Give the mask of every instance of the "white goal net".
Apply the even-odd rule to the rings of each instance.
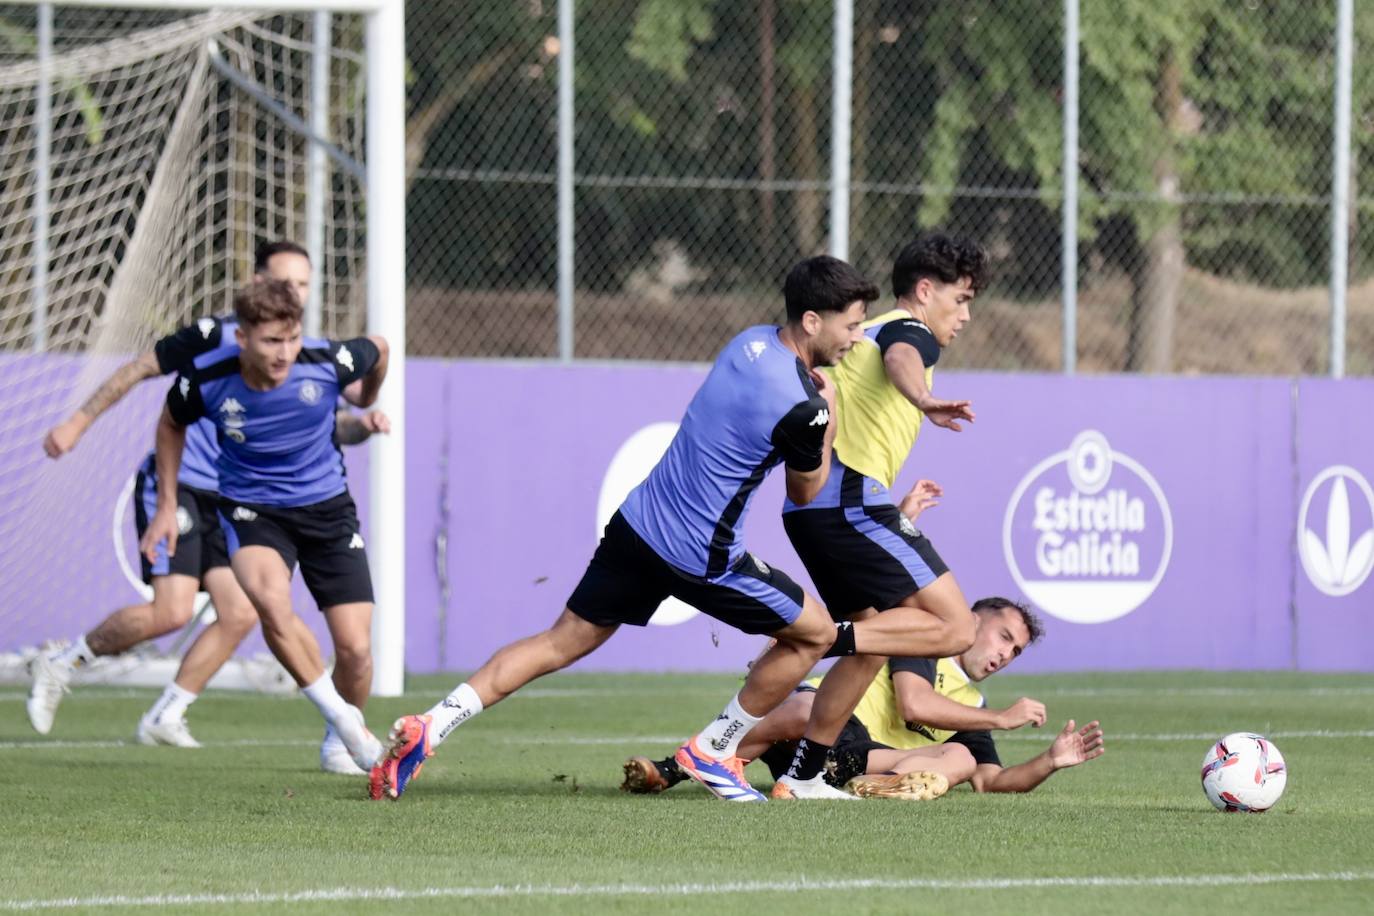
[[[202,316],[228,313],[233,290],[251,275],[256,245],[284,238],[311,247],[316,279],[310,323],[329,337],[362,333],[367,319],[363,16],[344,14],[285,14],[53,5],[48,23],[38,5],[0,5],[0,576],[0,679],[23,677],[22,664],[40,643],[83,634],[114,609],[143,600],[128,491],[135,469],[152,445],[154,424],[169,380],[145,382],[97,422],[71,453],[52,461],[40,447],[46,431],[77,408],[113,369],[152,346],[154,339]],[[177,648],[171,636],[144,658]],[[240,652],[263,651],[255,635]]]

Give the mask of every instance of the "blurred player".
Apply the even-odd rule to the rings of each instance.
[[[1071,719],[1046,750],[1023,763],[1004,768],[991,732],[1045,724],[1047,711],[1041,702],[1024,696],[1004,709],[989,708],[977,684],[1010,664],[1043,634],[1039,620],[1026,607],[1004,598],[985,598],[972,605],[978,629],[972,646],[958,657],[938,659],[894,657],[871,682],[827,759],[823,777],[835,788],[847,785],[860,796],[930,799],[965,781],[977,792],[1029,792],[1055,772],[1094,759],[1105,751],[1097,721],[1078,729]],[[762,760],[779,779],[793,759],[794,745],[806,728],[815,696],[814,681],[802,687],[765,718],[740,748],[741,757]],[[655,761],[640,756],[626,761],[623,791],[655,794],[687,778],[671,757]]]
[[[181,549],[174,558],[160,552],[154,560],[143,559],[143,578],[153,589],[153,601],[120,609],[62,651],[40,656],[33,664],[33,685],[28,705],[29,722],[41,733],[48,734],[74,669],[100,656],[118,655],[138,644],[179,629],[192,618],[197,590],[205,588],[215,606],[216,618],[188,648],[175,677],[139,723],[137,737],[141,743],[198,747],[185,723],[185,711],[257,622],[256,614],[232,575],[223,534],[215,514],[219,446],[213,424],[203,421],[190,428],[178,482],[178,517]],[[152,349],[116,370],[77,411],[47,434],[43,448],[54,459],[73,449],[90,425],[141,380],[187,368],[195,357],[216,348],[234,333],[234,321],[208,317],[158,341]],[[311,264],[304,249],[288,240],[262,244],[256,252],[255,274],[286,281],[303,302],[310,286]],[[152,452],[138,471],[135,486],[135,514],[140,539],[155,508],[157,480]],[[380,412],[356,418],[341,410],[339,418],[339,444],[356,444],[389,426]],[[321,748],[321,767],[329,772],[360,773],[336,734],[328,731]],[[336,643],[355,646],[352,654],[340,656],[337,674],[346,685],[357,681],[349,672],[360,652],[371,655],[350,633],[335,634]],[[367,696],[349,696],[359,706]]]
[[[974,636],[974,622],[965,596],[932,545],[893,502],[889,491],[915,443],[924,417],[955,432],[975,417],[967,400],[939,400],[931,394],[934,365],[969,318],[969,305],[983,285],[987,256],[974,241],[936,233],[919,238],[900,251],[893,268],[894,308],[865,322],[863,338],[832,371],[839,417],[831,469],[825,488],[805,506],[791,501],[784,505],[784,528],[829,611],[836,621],[864,621],[863,635],[855,638],[854,654],[837,662],[825,676],[812,708],[812,720],[797,748],[795,760],[773,788],[774,798],[819,799],[848,797],[823,782],[821,772],[826,756],[886,656],[947,657],[966,651]]]
[[[291,574],[299,559],[304,580],[334,632],[369,632],[373,595],[364,545],[335,437],[335,403],[344,387],[361,380],[357,396],[361,407],[374,402],[386,375],[387,343],[379,336],[340,341],[301,338],[302,306],[288,282],[259,277],[235,295],[235,340],[196,358],[174,383],[158,426],[156,455],[159,484],[157,510],[139,544],[146,557],[154,558],[163,543],[168,556],[176,556],[179,531],[174,480],[181,464],[189,427],[202,418],[212,419],[220,438],[218,515],[225,534],[234,574],[258,612],[267,644],[336,732],[358,767],[368,768],[379,758],[382,747],[367,729],[360,709],[346,700],[326,673],[317,641],[293,611],[290,593]],[[370,647],[351,662],[352,690],[366,696],[371,676]],[[340,658],[349,649],[335,645]]]
[[[846,262],[819,256],[793,266],[784,284],[787,324],[749,328],[727,343],[691,403],[667,452],[611,519],[590,564],[557,620],[548,630],[503,647],[467,681],[424,714],[407,716],[394,724],[390,753],[371,774],[370,795],[400,797],[425,760],[456,727],[540,676],[563,668],[600,647],[623,624],[642,626],[670,594],[744,633],[771,633],[778,642],[755,663],[744,686],[714,721],[680,748],[676,756],[683,769],[720,798],[736,801],[765,800],[745,779],[735,749],[753,726],[788,694],[837,639],[837,629],[821,607],[782,572],[745,551],[741,530],[751,498],[772,467],[784,464],[788,494],[804,506],[823,487],[829,468],[833,405],[831,385],[814,369],[838,361],[857,339],[867,303],[877,297],[877,288]]]

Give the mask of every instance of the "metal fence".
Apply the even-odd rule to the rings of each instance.
[[[980,238],[992,253],[994,280],[974,308],[974,320],[941,365],[986,369],[1317,374],[1340,369],[1333,352],[1333,231],[1349,232],[1345,369],[1374,373],[1374,234],[1365,231],[1374,144],[1374,67],[1361,66],[1359,49],[1374,47],[1374,3],[1354,9],[1348,202],[1333,221],[1338,114],[1339,0],[1329,2],[1205,0],[976,0],[958,3],[869,0],[601,0],[574,4],[567,0],[411,0],[406,11],[412,75],[408,129],[410,344],[416,355],[707,360],[735,329],[781,317],[780,279],[791,262],[819,251],[843,253],[885,286],[894,252],[921,230],[939,226]],[[1066,218],[1065,177],[1076,165],[1078,176]],[[574,11],[560,32],[560,7]],[[559,79],[570,61],[575,80]]]

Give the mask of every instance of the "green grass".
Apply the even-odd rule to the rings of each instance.
[[[1143,675],[997,676],[985,686],[994,706],[1027,694],[1047,702],[1052,721],[1101,719],[1108,753],[1024,796],[979,796],[962,787],[933,803],[726,805],[690,784],[656,798],[617,793],[620,763],[627,754],[669,751],[663,739],[688,735],[720,707],[739,681],[728,677],[565,675],[547,679],[458,730],[399,804],[365,802],[362,781],[320,774],[314,767],[319,720],[305,700],[211,692],[192,708],[192,729],[209,746],[199,752],[88,744],[126,739],[154,692],[89,688],[66,699],[51,737],[40,739],[27,728],[19,687],[0,690],[0,912],[26,902],[74,898],[94,912],[93,898],[341,892],[341,900],[259,902],[257,908],[286,912],[621,912],[1053,912],[1368,912],[1374,896],[1374,804],[1369,790],[1374,743],[1374,676],[1172,673]],[[1223,815],[1211,809],[1198,786],[1199,765],[1212,739],[1243,728],[1274,737],[1291,767],[1287,794],[1263,816]],[[406,699],[373,701],[367,716],[376,731],[396,715],[425,707],[456,683],[448,677],[419,679]],[[1082,878],[1157,879],[1315,875],[1317,879],[1268,883],[1088,886]],[[1020,762],[1049,744],[1049,728],[1001,735],[1004,762]],[[357,894],[385,888],[450,895],[383,901]],[[171,910],[243,911],[246,904],[180,900]],[[882,882],[957,881],[957,887],[884,887]],[[669,889],[672,885],[734,883],[745,889]],[[972,887],[969,882],[1013,879],[1012,887]],[[1026,879],[1079,879],[1073,885],[1029,884]],[[766,787],[767,772],[757,764],[749,774]],[[795,889],[800,881],[846,884]]]

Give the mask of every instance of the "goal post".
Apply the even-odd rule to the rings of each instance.
[[[0,54],[0,134],[0,319],[0,485],[7,498],[26,499],[25,511],[0,522],[0,547],[62,541],[41,526],[67,516],[76,477],[90,500],[114,499],[132,465],[123,457],[149,447],[155,400],[138,391],[96,425],[76,451],[55,463],[40,457],[41,431],[73,410],[111,369],[178,324],[225,310],[255,242],[286,234],[309,246],[318,284],[310,323],[333,337],[364,330],[388,339],[390,366],[378,406],[391,417],[395,435],[373,437],[369,447],[367,546],[374,576],[374,694],[398,696],[404,687],[405,581],[405,113],[404,0],[66,0],[16,5],[33,11],[32,48]],[[67,593],[41,593],[26,581],[4,587],[0,625],[8,613],[53,613],[52,605],[91,596],[95,583],[69,582]],[[358,45],[330,59],[357,83],[322,89],[321,44],[346,29],[325,14],[347,17]],[[119,27],[63,38],[60,14],[69,7],[111,11]],[[236,53],[250,64],[242,78],[260,85],[230,89],[215,69]],[[76,624],[97,622],[98,606],[60,609]],[[327,136],[332,122],[348,136]],[[21,578],[12,558],[6,576]],[[338,157],[353,157],[353,175]],[[54,122],[69,132],[54,139]]]

